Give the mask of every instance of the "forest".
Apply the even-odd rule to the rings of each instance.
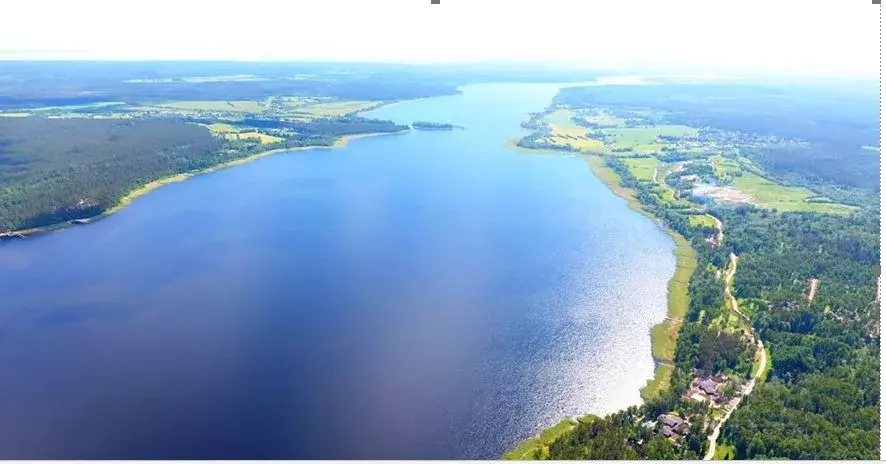
[[[770,214],[760,210],[724,211],[723,220],[732,233],[727,235],[726,246],[740,253],[741,259],[735,282],[737,296],[753,301],[756,308],[751,318],[773,357],[770,379],[751,395],[724,427],[724,438],[734,445],[738,459],[877,459],[879,450],[880,407],[879,386],[879,304],[875,301],[876,281],[872,265],[879,262],[879,216],[873,211],[860,211],[849,218],[803,213]],[[819,290],[812,301],[804,296],[810,277],[820,280]]]
[[[420,121],[416,121],[412,123],[412,128],[420,130],[452,130],[456,128],[456,126],[452,124],[448,123],[443,123]]]
[[[713,270],[726,268],[732,253],[738,257],[732,292],[765,346],[771,365],[752,393],[745,398],[724,426],[718,442],[727,452],[725,457],[743,459],[875,459],[879,458],[880,414],[880,312],[874,268],[880,261],[880,213],[877,194],[871,190],[876,182],[877,157],[858,160],[848,146],[870,142],[870,129],[877,122],[857,100],[819,122],[834,130],[827,134],[815,134],[814,124],[824,113],[812,103],[792,109],[787,105],[772,113],[784,117],[783,124],[766,118],[756,121],[750,109],[766,110],[765,98],[745,89],[733,95],[750,99],[744,108],[722,95],[714,101],[677,92],[667,97],[662,89],[643,88],[635,95],[611,87],[564,88],[554,101],[585,106],[612,104],[638,106],[641,99],[655,108],[683,109],[679,116],[664,112],[657,115],[669,121],[748,130],[755,128],[784,136],[805,136],[796,145],[812,147],[800,152],[778,151],[787,170],[806,162],[813,151],[846,147],[829,153],[845,167],[830,174],[807,169],[788,173],[815,191],[841,194],[860,206],[849,214],[778,211],[745,204],[708,203],[688,208],[683,203],[663,201],[656,193],[654,183],[637,179],[625,163],[626,158],[606,157],[606,166],[644,209],[691,242],[699,263],[689,281],[689,308],[677,339],[674,371],[667,389],[655,398],[609,416],[579,423],[573,430],[558,437],[538,459],[699,459],[704,453],[693,431],[675,443],[663,439],[642,425],[664,413],[692,414],[685,396],[692,374],[726,371],[748,378],[754,368],[748,346],[738,334],[722,330],[717,325],[725,310],[723,281]],[[707,239],[714,229],[688,220],[704,206],[706,213],[721,220],[725,231],[722,246],[712,246]],[[679,196],[687,193],[680,184],[689,174],[710,177],[713,172],[708,164],[694,164],[667,178]],[[810,110],[812,123],[801,121],[800,112]],[[776,171],[780,168],[762,159],[761,164]],[[709,89],[711,93],[726,92],[726,87]],[[545,130],[534,123],[526,129]]]
[[[876,459],[879,455],[879,305],[875,300],[875,280],[872,265],[879,262],[879,228],[877,211],[863,210],[846,217],[807,213],[775,213],[746,206],[720,209],[712,213],[721,217],[728,232],[722,249],[712,250],[702,239],[702,229],[690,227],[684,214],[663,208],[617,160],[610,159],[624,186],[635,189],[642,205],[689,238],[698,253],[700,264],[690,280],[690,311],[678,337],[675,370],[669,389],[656,399],[599,420],[595,425],[581,424],[551,444],[547,459],[699,459],[703,452],[690,433],[682,445],[667,447],[639,423],[666,412],[690,407],[683,398],[691,372],[729,370],[748,376],[751,370],[747,349],[738,336],[710,329],[706,323],[722,311],[723,287],[706,268],[708,264],[722,266],[729,251],[741,256],[735,283],[736,296],[744,300],[743,307],[757,308],[750,317],[773,359],[768,380],[752,393],[724,426],[723,438],[735,448],[735,459]],[[811,302],[803,296],[811,276],[822,280],[819,292]]]
[[[131,103],[177,100],[256,100],[279,95],[304,96],[325,96],[345,100],[388,101],[455,94],[462,85],[485,82],[557,82],[580,81],[594,78],[586,71],[523,65],[469,65],[423,66],[395,64],[316,62],[234,62],[214,61],[192,62],[175,61],[129,62],[66,62],[8,61],[3,63],[4,79],[0,80],[0,109],[74,105],[108,101]]]
[[[72,220],[93,217],[112,207],[128,192],[152,181],[176,174],[200,170],[271,149],[310,146],[330,146],[343,135],[407,131],[408,126],[353,116],[319,119],[309,123],[291,123],[296,132],[287,132],[285,138],[273,144],[264,144],[255,139],[229,140],[213,135],[207,128],[181,119],[117,119],[45,118],[33,116],[24,118],[0,118],[0,233],[46,226]]]

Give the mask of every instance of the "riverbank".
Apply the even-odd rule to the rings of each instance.
[[[626,200],[628,207],[655,222],[673,241],[675,245],[676,268],[668,284],[668,309],[667,318],[651,328],[652,354],[656,364],[655,377],[640,391],[644,398],[653,397],[667,386],[676,348],[676,343],[680,327],[689,309],[689,281],[697,266],[697,254],[687,239],[669,227],[659,218],[644,209],[636,197],[636,192],[632,189],[622,186],[618,174],[608,167],[603,156],[551,149],[529,149],[517,145],[519,138],[506,142],[506,147],[527,153],[568,154],[582,156],[586,161],[590,169],[613,193]]]
[[[112,207],[95,216],[29,229],[0,233],[0,240],[22,238],[61,230],[72,226],[89,224],[118,212],[129,205],[134,200],[166,185],[183,181],[192,177],[210,173],[223,169],[247,163],[279,153],[319,149],[335,149],[347,147],[348,142],[362,138],[385,135],[403,134],[409,130],[395,132],[356,134],[342,137],[329,146],[311,146],[273,149],[261,152],[237,159],[215,165],[209,168],[172,175],[152,181],[131,191],[124,196]]]
[[[668,283],[668,311],[666,319],[653,326],[650,332],[652,355],[656,365],[654,375],[641,390],[641,397],[645,401],[656,397],[669,386],[674,367],[673,363],[679,331],[689,307],[689,281],[697,265],[696,253],[687,239],[669,227],[661,220],[644,209],[637,199],[634,190],[621,186],[618,174],[606,166],[605,159],[601,156],[554,150],[537,150],[520,147],[512,139],[505,146],[524,152],[570,154],[583,156],[594,175],[604,183],[613,193],[626,200],[628,207],[652,220],[674,241],[676,262],[675,271]],[[520,442],[510,451],[504,455],[502,459],[520,460],[533,459],[537,452],[544,457],[549,445],[561,436],[569,432],[579,424],[580,420],[571,417],[541,431],[538,435]],[[589,414],[586,418],[594,417]]]

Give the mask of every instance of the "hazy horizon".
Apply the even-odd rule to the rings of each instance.
[[[692,0],[663,3],[645,0],[628,3],[549,0],[542,2],[491,0],[441,0],[441,5],[431,5],[429,0],[335,0],[289,3],[272,0],[253,0],[247,10],[204,1],[182,2],[163,0],[146,3],[93,0],[71,3],[56,0],[36,0],[8,5],[9,16],[18,19],[0,30],[0,61],[74,60],[79,61],[139,61],[354,62],[428,65],[451,64],[545,64],[553,66],[632,71],[872,78],[879,75],[879,6],[864,2],[824,4],[789,0],[771,4],[758,0],[733,5]]]

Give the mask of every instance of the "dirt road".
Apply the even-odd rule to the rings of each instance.
[[[729,419],[744,397],[752,392],[756,384],[756,382],[764,373],[767,362],[767,354],[761,340],[756,335],[758,351],[760,354],[760,363],[758,368],[750,380],[741,390],[738,396],[728,404],[725,415],[716,425],[708,440],[709,444],[708,450],[703,460],[711,460],[716,452],[716,444],[723,424]],[[730,265],[726,272],[725,283],[725,292],[729,301],[732,310],[741,316],[748,324],[749,330],[753,333],[749,318],[739,310],[737,302],[732,293],[732,283],[737,267],[737,257],[734,253],[730,255]]]

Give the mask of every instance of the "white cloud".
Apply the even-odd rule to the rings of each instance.
[[[500,60],[558,61],[608,67],[627,66],[658,66],[728,70],[790,71],[821,74],[877,74],[879,67],[879,8],[868,1],[754,0],[728,2],[705,0],[442,0],[439,6],[425,0],[255,0],[234,2],[193,0],[114,1],[108,0],[30,0],[3,4],[4,26],[0,30],[0,48],[7,57],[66,57],[116,59],[292,59],[433,62]]]

